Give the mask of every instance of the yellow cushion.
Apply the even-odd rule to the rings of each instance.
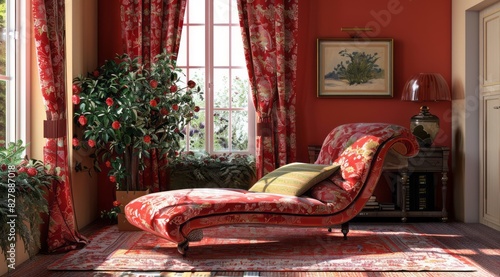
[[[249,190],[255,192],[262,192],[282,194],[287,195],[300,196],[313,186],[333,174],[340,166],[336,164],[332,165],[326,165],[302,163],[297,162],[285,165],[269,173],[256,182]]]

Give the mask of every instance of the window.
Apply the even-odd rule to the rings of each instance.
[[[206,151],[210,153],[220,153],[237,152],[249,154],[254,154],[255,128],[255,112],[251,99],[250,88],[239,23],[236,0],[190,0],[187,4],[177,65],[185,72],[187,78],[196,81],[205,93],[204,99],[198,103],[200,110],[188,128],[182,131],[186,134],[185,149],[193,151]]]
[[[25,0],[18,1],[0,0],[0,26],[1,30],[0,47],[0,140],[11,142],[21,138],[25,142],[27,137],[26,130],[27,132],[26,124],[27,120],[26,113],[26,108],[29,99],[26,94],[27,74],[26,66],[27,62],[26,50],[29,46],[26,33],[27,27],[26,13],[27,9]]]

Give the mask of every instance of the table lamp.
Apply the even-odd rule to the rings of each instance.
[[[429,101],[451,101],[450,89],[444,78],[439,73],[418,73],[420,74],[413,75],[407,82],[403,90],[401,100],[406,101],[416,101],[420,102]],[[429,112],[429,107],[425,105],[420,107],[419,114],[412,117],[410,121],[410,130],[416,137],[421,147],[430,147],[432,144],[439,130],[439,118]]]

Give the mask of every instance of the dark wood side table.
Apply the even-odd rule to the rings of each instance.
[[[321,149],[321,145],[309,145],[308,147],[309,163],[314,163],[316,160],[319,154]]]
[[[448,164],[450,149],[446,147],[435,146],[437,147],[422,147],[416,157],[409,158],[407,172],[403,171],[401,179],[402,183],[402,209],[403,216],[402,220],[405,221],[407,217],[441,217],[442,221],[444,222],[448,220],[448,214],[446,209],[448,174],[449,169]],[[409,190],[411,185],[416,185],[406,181],[408,177],[413,173],[436,173],[441,175],[441,206],[442,206],[441,210],[425,211],[411,211],[405,206],[407,193],[405,192]],[[436,189],[439,182],[434,182],[433,189]]]
[[[446,208],[446,200],[448,180],[448,173],[449,169],[448,164],[450,149],[447,147],[438,147],[421,148],[417,156],[413,157],[408,160],[408,167],[397,169],[388,169],[394,178],[397,178],[398,187],[397,192],[400,199],[400,205],[399,209],[391,210],[363,210],[357,217],[401,217],[402,222],[406,222],[408,217],[438,217],[444,222],[448,220],[448,214]],[[436,190],[438,183],[440,183],[442,195],[441,204],[441,210],[410,210],[407,206],[408,201],[407,197],[413,197],[409,194],[411,183],[407,181],[411,175],[417,173],[429,173],[440,174],[440,182],[434,182],[432,189]],[[309,162],[314,163],[319,153],[321,146],[316,145],[308,146]]]

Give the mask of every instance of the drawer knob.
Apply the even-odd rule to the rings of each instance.
[[[500,109],[500,106],[494,106],[493,109]]]

